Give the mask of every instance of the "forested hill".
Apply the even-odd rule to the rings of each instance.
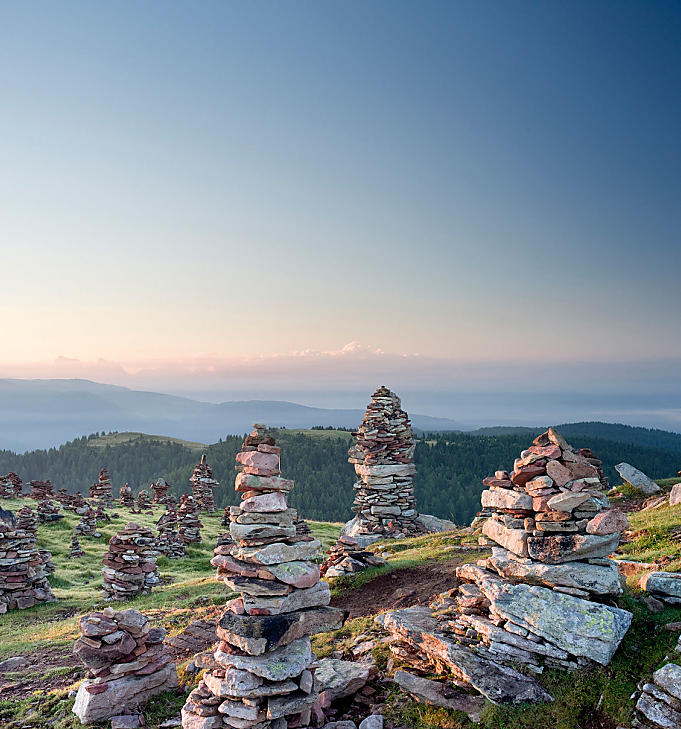
[[[0,450],[0,473],[16,471],[24,480],[49,478],[56,487],[86,493],[102,466],[106,466],[112,477],[115,493],[124,482],[129,482],[135,491],[162,475],[171,483],[176,494],[188,489],[188,480],[201,452],[180,442],[169,442],[145,436],[122,441],[112,438],[113,445],[100,445],[108,439],[91,436],[72,441],[56,449],[18,454]],[[478,509],[482,478],[498,469],[510,469],[514,459],[532,440],[528,432],[498,435],[475,435],[458,433],[432,436],[418,441],[415,456],[418,471],[415,483],[417,503],[420,511],[467,524]],[[354,470],[346,459],[351,434],[337,431],[305,431],[298,433],[281,429],[277,434],[277,442],[282,448],[282,467],[284,475],[297,481],[290,500],[305,518],[338,521],[349,519],[353,494]],[[612,466],[622,461],[628,461],[655,478],[673,477],[681,465],[681,455],[669,449],[644,447],[586,435],[570,434],[569,441],[576,447],[590,446],[604,462],[605,471],[613,483],[620,482]],[[215,494],[219,507],[239,501],[233,489],[235,455],[242,441],[241,437],[231,436],[205,449],[216,476],[223,486]]]

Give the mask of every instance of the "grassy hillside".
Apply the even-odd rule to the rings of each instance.
[[[200,451],[206,448],[207,444],[183,440],[182,439],[159,435],[150,435],[137,432],[125,432],[105,434],[89,438],[87,443],[88,447],[97,448],[115,447],[138,440],[146,440],[151,442],[177,444],[193,451]]]

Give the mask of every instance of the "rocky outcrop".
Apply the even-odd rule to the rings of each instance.
[[[623,462],[615,466],[615,470],[617,471],[624,481],[630,484],[647,495],[651,495],[660,491],[659,485],[652,480],[644,473],[630,464]]]
[[[99,500],[106,506],[113,507],[113,494],[111,480],[106,468],[102,468],[95,483],[91,485],[89,490],[90,498]]]
[[[214,500],[213,489],[219,487],[219,483],[214,477],[212,469],[206,460],[206,455],[202,454],[200,462],[195,467],[190,479],[192,490],[192,494],[201,511],[207,511],[211,512],[215,510],[215,504]]]
[[[240,505],[230,510],[230,539],[218,545],[212,563],[217,569],[217,577],[240,596],[231,601],[218,622],[217,633],[219,639],[202,680],[189,697],[182,711],[182,721],[184,729],[208,729],[226,727],[262,729],[307,726],[320,689],[314,682],[314,669],[309,634],[341,627],[344,615],[342,611],[329,607],[330,593],[329,586],[319,580],[319,567],[309,560],[319,555],[320,543],[309,536],[298,537],[294,523],[297,513],[287,505],[286,497],[294,483],[280,477],[279,449],[263,426],[257,425],[236,456],[238,473],[235,488],[243,496]]]
[[[8,499],[20,497],[22,494],[22,488],[23,484],[21,479],[15,472],[10,472],[5,475],[0,477],[0,498]]]
[[[152,587],[160,583],[156,562],[156,546],[154,536],[151,530],[135,522],[129,522],[125,528],[111,538],[108,552],[104,554],[102,571],[103,579],[102,589],[106,598],[112,600],[125,600],[137,595],[150,592]]]
[[[48,576],[53,570],[50,552],[39,552],[36,546],[37,520],[32,510],[25,505],[14,515],[10,512],[0,510],[0,615],[12,609],[25,609],[42,602],[52,602],[56,600],[50,587]]]
[[[165,628],[151,628],[146,617],[137,610],[130,609],[116,612],[110,607],[80,618],[79,624],[82,635],[75,643],[73,652],[88,669],[89,678],[82,682],[78,690],[73,710],[83,724],[98,722],[128,712],[138,712],[151,697],[161,692],[178,686],[177,672],[163,643]]]

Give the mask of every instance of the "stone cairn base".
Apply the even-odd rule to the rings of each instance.
[[[212,470],[206,460],[206,456],[204,453],[201,457],[200,463],[196,465],[190,479],[193,497],[199,506],[199,510],[213,512],[215,508],[213,489],[219,487],[219,482],[214,478]]]
[[[456,653],[449,653],[455,675],[476,688],[493,701],[495,694],[489,680],[491,675],[506,676],[503,701],[547,700],[536,687],[528,687],[526,678],[514,688],[506,669],[513,663],[521,663],[529,670],[540,674],[545,666],[573,670],[596,663],[607,666],[631,623],[631,613],[604,603],[623,593],[616,563],[606,557],[617,548],[621,529],[626,527],[626,516],[611,510],[595,465],[573,448],[553,428],[546,431],[516,460],[511,474],[501,471],[483,481],[482,504],[489,518],[484,521],[481,542],[493,547],[491,557],[457,568],[458,585],[438,599],[431,607],[392,611],[376,619],[393,634],[391,650],[404,659],[420,661],[419,653],[435,651],[436,641],[423,637],[434,633],[443,645],[454,642],[458,647]]]
[[[81,516],[80,520],[74,529],[74,534],[93,538],[98,538],[102,536],[97,527],[97,516],[95,510],[88,506],[88,509]]]
[[[309,726],[312,709],[318,703],[318,689],[315,685],[309,635],[338,628],[343,624],[344,612],[329,607],[330,591],[327,584],[319,581],[319,569],[311,560],[319,555],[321,543],[308,537],[298,541],[294,524],[296,512],[288,507],[286,498],[294,483],[279,476],[279,450],[263,426],[257,425],[237,455],[236,489],[242,496],[240,507],[232,507],[230,528],[232,543],[217,548],[212,563],[229,589],[240,593],[239,597],[229,602],[217,625],[218,642],[212,655],[207,658],[207,669],[197,688],[190,695],[182,711],[184,729],[212,729],[227,727],[242,729],[283,729]]]
[[[32,490],[28,497],[37,501],[41,501],[52,498],[55,496],[52,483],[48,480],[44,481],[35,480],[31,480],[29,484]]]
[[[138,511],[148,511],[152,510],[152,506],[153,502],[146,489],[142,489],[138,492],[137,499],[137,507]]]
[[[69,559],[80,558],[84,556],[84,552],[76,534],[74,532],[72,535],[69,555]]]
[[[169,509],[161,516],[157,522],[158,535],[157,542],[157,548],[159,552],[170,559],[179,559],[186,556],[186,548],[184,543],[180,538],[178,534],[178,524],[177,515],[174,510]]]
[[[151,592],[152,587],[160,583],[156,561],[156,541],[151,530],[135,522],[129,522],[122,531],[112,537],[109,543],[109,551],[104,555],[102,572],[103,578],[102,588],[106,598],[112,600],[125,600],[137,595]]]
[[[362,571],[370,567],[385,565],[387,561],[378,555],[359,547],[357,540],[348,536],[341,536],[337,542],[328,553],[321,567],[321,575],[327,578],[332,578]]]
[[[168,492],[170,485],[162,478],[158,478],[155,482],[150,485],[150,488],[154,494],[153,502],[157,504],[166,504],[168,497]]]
[[[89,493],[91,499],[96,499],[100,501],[105,505],[110,507],[113,506],[113,492],[110,478],[106,468],[102,468],[98,476],[97,482],[90,486]]]
[[[98,722],[127,713],[139,712],[151,697],[163,691],[176,688],[178,684],[177,672],[163,643],[165,628],[151,628],[147,618],[137,610],[129,609],[116,612],[109,606],[99,612],[95,612],[80,618],[79,624],[82,635],[75,643],[73,652],[88,669],[88,678],[82,682],[78,690],[73,710],[83,724]]]
[[[119,491],[119,495],[120,505],[134,511],[135,504],[133,495],[132,490],[128,483],[121,487]]]
[[[64,518],[64,515],[60,513],[59,509],[55,503],[50,500],[43,500],[37,504],[36,509],[38,524],[42,524],[59,521],[60,519]]]
[[[20,497],[22,494],[22,490],[23,484],[21,479],[15,472],[10,472],[5,475],[0,477],[0,498],[8,499]]]
[[[16,516],[10,512],[0,510],[0,615],[12,609],[24,609],[43,602],[51,602],[56,600],[50,588],[48,576],[54,569],[49,551],[40,552],[36,547],[37,520],[32,510],[25,506],[17,511]]]
[[[192,496],[184,493],[181,497],[179,507],[177,511],[178,527],[179,536],[184,544],[201,543],[202,540],[200,530],[203,525],[200,521],[198,515],[199,509],[198,505]]]

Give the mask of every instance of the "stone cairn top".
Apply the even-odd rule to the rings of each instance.
[[[69,555],[69,559],[80,558],[84,556],[84,552],[76,534],[75,529],[72,535]]]
[[[414,499],[413,480],[415,469],[413,458],[415,443],[408,415],[401,407],[400,397],[382,385],[373,393],[362,422],[354,434],[356,442],[349,450],[349,462],[354,464],[357,477],[354,487],[356,492],[352,509],[357,515],[357,533],[379,535],[385,537],[406,536],[424,533],[424,529],[417,520],[418,516]]]
[[[41,524],[58,521],[64,517],[64,515],[60,513],[58,506],[50,500],[46,499],[39,502],[36,507],[38,525]]]
[[[152,500],[147,490],[142,488],[138,493],[137,498],[137,508],[140,512],[143,511],[148,511],[152,509]]]
[[[116,600],[125,600],[137,595],[151,592],[152,587],[160,583],[156,561],[156,541],[151,530],[135,522],[129,522],[124,529],[110,539],[108,552],[104,554],[102,571],[103,579],[102,588],[107,599]]]
[[[148,619],[139,611],[132,609],[115,611],[109,606],[98,612],[94,612],[80,618],[79,625],[82,635],[75,643],[73,652],[87,669],[88,678],[80,684],[73,709],[83,724],[98,722],[124,713],[139,712],[153,695],[178,686],[177,672],[163,643],[165,628],[151,628]]]
[[[29,498],[35,499],[36,501],[40,501],[54,497],[54,493],[53,486],[50,480],[43,481],[35,480],[30,480],[30,485],[33,491],[29,494]]]
[[[81,514],[81,518],[77,525],[74,528],[74,533],[80,535],[92,538],[98,538],[102,536],[97,527],[97,515],[94,509],[88,506],[87,510]]]
[[[608,665],[633,618],[629,612],[604,603],[623,593],[616,563],[606,557],[617,548],[621,530],[627,526],[626,516],[609,508],[597,466],[567,443],[553,428],[540,435],[515,461],[512,472],[499,471],[484,480],[482,543],[492,546],[492,557],[456,568],[458,585],[437,599],[430,608],[391,611],[376,619],[393,634],[392,650],[406,660],[417,662],[424,649],[424,636],[436,633],[443,643],[458,645],[452,667],[455,677],[468,676],[465,680],[493,701],[499,699],[489,682],[495,672],[506,688],[502,701],[547,700],[545,692],[527,684],[528,678],[516,679],[498,668],[518,661],[537,674],[547,667],[573,670],[594,663]],[[484,671],[473,674],[470,666],[483,660]]]
[[[149,488],[153,491],[154,495],[153,502],[160,504],[166,504],[168,497],[168,492],[170,485],[162,478],[158,478],[155,482],[151,484]]]
[[[217,548],[212,563],[217,569],[217,576],[231,590],[241,594],[228,603],[217,625],[218,642],[212,655],[203,656],[206,670],[197,688],[190,694],[182,711],[184,729],[212,729],[218,727],[231,727],[247,729],[283,729],[309,726],[312,709],[318,705],[318,689],[314,681],[310,634],[340,628],[344,617],[342,611],[329,607],[330,591],[327,584],[319,581],[319,568],[311,560],[319,556],[321,544],[309,536],[297,537],[294,522],[298,514],[286,504],[294,482],[280,477],[279,449],[265,427],[258,424],[246,439],[236,458],[238,472],[235,487],[242,499],[239,507],[231,507],[230,539]]]
[[[108,506],[113,506],[113,494],[111,480],[106,468],[102,468],[99,473],[97,482],[90,486],[89,493],[91,499],[96,499]]]
[[[53,570],[50,552],[41,552],[36,548],[37,518],[29,506],[23,506],[15,515],[11,512],[0,510],[0,615],[12,609],[24,609],[43,602],[51,602],[56,600],[50,588],[48,576]]]
[[[178,520],[176,511],[169,508],[157,521],[158,536],[157,541],[157,548],[162,554],[170,559],[179,559],[186,556],[186,548],[184,543],[178,534]]]
[[[215,479],[211,468],[206,459],[206,454],[202,454],[200,462],[195,467],[190,479],[193,496],[199,506],[199,511],[215,511],[215,506],[213,492],[213,488],[219,487],[219,482]]]
[[[128,483],[125,483],[119,490],[120,505],[128,508],[132,510],[135,505],[132,490]]]
[[[179,507],[177,511],[178,527],[179,536],[184,544],[201,543],[202,540],[200,530],[203,525],[200,521],[198,516],[199,508],[197,503],[191,495],[182,494]]]
[[[10,472],[5,475],[0,477],[0,498],[8,499],[22,496],[22,488],[23,484],[21,479],[15,472]]]

